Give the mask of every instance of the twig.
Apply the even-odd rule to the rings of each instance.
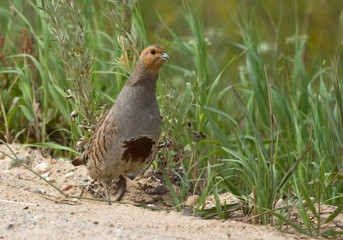
[[[75,205],[79,205],[76,203],[71,203],[66,201],[54,199],[44,196],[40,196],[43,198],[47,200],[52,201],[58,204],[62,204]]]
[[[273,150],[274,146],[273,141],[273,119],[274,119],[273,115],[271,99],[270,88],[266,65],[264,65],[265,77],[266,77],[267,89],[268,93],[269,109],[270,119],[271,137],[271,147],[270,154],[271,172],[271,194],[274,190],[274,169],[273,171],[274,165],[274,154]]]

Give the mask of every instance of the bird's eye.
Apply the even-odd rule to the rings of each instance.
[[[151,50],[151,54],[155,55],[154,54],[156,53],[155,50]]]

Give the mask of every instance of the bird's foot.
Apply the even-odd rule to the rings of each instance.
[[[121,175],[119,178],[119,181],[117,183],[117,188],[114,194],[116,194],[118,193],[117,199],[116,197],[115,201],[120,201],[125,193],[126,189],[126,178]]]

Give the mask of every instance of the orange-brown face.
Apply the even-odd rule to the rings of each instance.
[[[146,68],[150,73],[153,77],[156,77],[160,68],[164,63],[165,61],[169,60],[169,56],[165,53],[165,49],[164,48],[157,45],[153,45],[148,47],[142,52],[142,53],[140,57],[144,57],[144,64]]]

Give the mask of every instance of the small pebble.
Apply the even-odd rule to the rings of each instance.
[[[144,172],[144,177],[148,177],[153,174],[153,170],[151,169],[147,169],[145,173]]]
[[[180,212],[182,215],[189,216],[193,216],[193,213],[190,209],[184,208],[183,209],[182,208]]]
[[[58,161],[54,159],[50,159],[50,164],[55,165]]]
[[[215,204],[211,204],[213,205],[209,205],[209,206],[205,208],[208,209],[212,209],[216,208],[216,205]]]
[[[149,197],[150,198],[146,198],[145,201],[146,204],[151,204],[155,202],[154,199]]]
[[[89,181],[89,179],[83,178],[81,181],[85,183]]]
[[[42,174],[42,177],[46,178],[49,177],[50,173],[49,172],[45,172],[47,173]]]
[[[67,178],[69,178],[73,177],[74,173],[72,172],[65,174],[66,179]]]
[[[276,208],[280,208],[285,207],[287,203],[282,199],[280,199],[276,202],[275,207]]]
[[[126,175],[128,178],[132,180],[136,178],[138,174],[138,172],[134,173],[131,173]]]
[[[160,196],[158,195],[153,195],[152,198],[155,202],[160,200]]]
[[[239,204],[240,202],[240,201],[237,197],[233,196],[231,202],[232,204],[236,203]]]
[[[5,228],[7,229],[5,230],[8,230],[14,227],[15,226],[11,223],[10,223],[8,224],[7,224]]]
[[[72,185],[64,185],[59,189],[62,191],[67,191],[72,188]]]
[[[188,198],[185,205],[191,207],[192,207],[198,203],[199,201],[199,195],[193,195],[189,197]]]
[[[51,168],[50,164],[46,163],[41,163],[37,165],[36,165],[34,169],[37,173],[42,174],[48,172]]]
[[[98,225],[100,223],[97,221],[92,222],[96,225]]]
[[[45,192],[43,190],[39,189],[33,189],[33,192],[37,194],[42,194]]]
[[[32,219],[37,222],[38,222],[44,219],[44,215],[42,214],[36,216]]]
[[[16,160],[11,159],[10,164],[10,168],[14,168],[22,166],[17,160],[21,161],[20,162],[25,164],[28,165],[30,161],[30,157],[28,156],[25,157],[23,156],[18,155]]]
[[[55,179],[51,177],[48,177],[45,179],[52,183],[56,182],[55,181]]]

